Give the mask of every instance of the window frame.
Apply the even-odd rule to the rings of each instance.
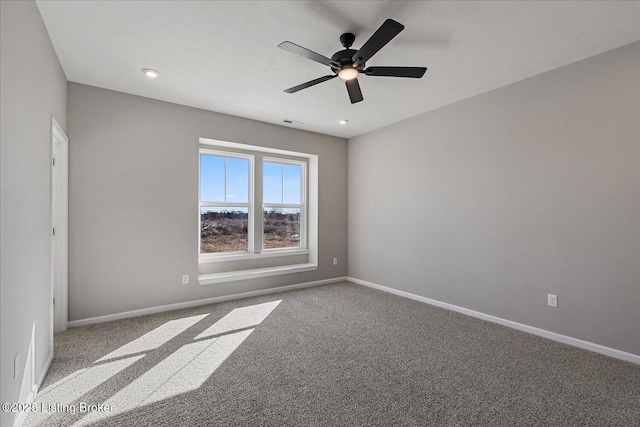
[[[304,153],[300,153],[243,144],[200,138],[200,143],[198,155],[198,263],[214,263],[231,261],[254,260],[266,258],[308,255],[309,265],[317,265],[317,156]],[[201,167],[200,154],[210,154],[225,157],[249,158],[249,191],[248,240],[247,251],[201,253],[201,209],[210,205],[237,207],[244,204],[225,202],[204,202],[200,201],[201,191]],[[269,249],[264,248],[263,180],[263,173],[262,166],[264,161],[301,165],[301,205],[290,206],[301,208],[300,221],[300,247],[273,248]],[[316,175],[313,180],[309,174],[314,170]],[[312,204],[311,195],[315,193],[315,199]],[[316,237],[310,240],[310,232]],[[278,207],[286,206],[290,204],[279,204]],[[309,217],[313,212],[313,218]],[[310,209],[313,204],[314,210]],[[274,204],[265,204],[269,206]]]
[[[210,149],[200,147],[198,155],[198,229],[198,250],[199,258],[204,258],[245,255],[254,253],[254,227],[250,225],[254,223],[255,212],[254,193],[255,190],[254,169],[255,156],[250,154],[223,151]],[[248,170],[248,202],[203,202],[201,199],[201,167],[201,154],[218,156],[228,158],[238,158],[248,160],[249,165]],[[248,207],[248,212],[247,223],[248,221],[247,247],[247,251],[231,251],[225,252],[203,253],[201,250],[201,221],[202,209],[208,207]],[[224,188],[226,200],[226,163],[225,166],[225,179]]]
[[[262,156],[260,160],[263,166],[265,162],[296,165],[301,167],[300,188],[300,204],[274,203],[266,203],[262,199],[262,208],[261,212],[262,220],[262,253],[286,252],[299,249],[303,250],[307,250],[307,231],[306,227],[307,221],[306,207],[308,203],[307,198],[307,161],[280,158],[271,156]],[[264,212],[267,207],[288,209],[289,208],[300,208],[300,243],[298,247],[270,248],[265,248],[264,241]],[[262,180],[264,177],[264,169],[262,166]],[[262,191],[264,195],[264,182],[262,182]],[[284,188],[282,196],[284,202]],[[284,187],[284,174],[282,178]]]

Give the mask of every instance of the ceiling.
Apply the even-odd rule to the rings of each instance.
[[[636,1],[284,1],[64,1],[39,0],[37,4],[68,80],[80,83],[305,130],[349,138],[606,51],[640,39],[640,2]],[[388,17],[405,24],[405,30],[367,62],[367,66],[425,66],[429,68],[422,79],[359,76],[365,101],[351,105],[343,82],[337,78],[291,95],[282,90],[330,73],[328,67],[277,48],[278,43],[289,40],[328,57],[342,48],[338,39],[344,31],[357,34],[353,48],[359,48]],[[162,73],[154,80],[145,77],[140,70],[148,66]],[[338,124],[339,119],[348,119],[347,125]],[[285,118],[300,123],[284,124]]]

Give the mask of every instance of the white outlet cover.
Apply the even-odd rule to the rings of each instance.
[[[189,282],[189,275],[183,275],[182,278],[182,284],[188,284]]]
[[[553,294],[548,294],[548,306],[553,307],[557,307],[558,302],[558,298],[557,295]]]

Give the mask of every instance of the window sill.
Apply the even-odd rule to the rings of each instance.
[[[266,252],[255,254],[244,254],[246,253],[229,255],[211,256],[210,257],[204,256],[199,258],[198,264],[213,263],[235,261],[257,259],[303,255],[309,254],[309,250],[305,249],[295,249],[293,250],[277,250],[270,252]]]
[[[257,278],[294,273],[317,270],[317,264],[306,263],[304,264],[296,264],[284,266],[273,267],[252,269],[219,273],[198,275],[200,285],[206,285],[233,281],[240,280]]]

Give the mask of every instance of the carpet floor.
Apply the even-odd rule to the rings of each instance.
[[[68,426],[477,426],[640,426],[640,366],[635,365],[467,316],[350,283],[338,283],[70,329],[55,335],[55,357],[35,402],[36,412],[29,413],[25,425]]]

